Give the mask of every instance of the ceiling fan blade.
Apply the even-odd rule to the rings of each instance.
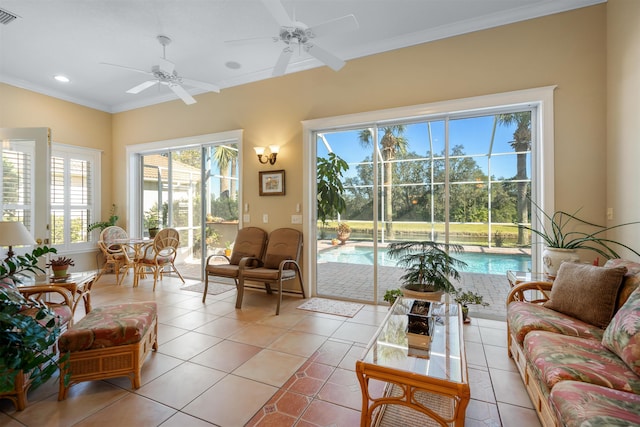
[[[291,27],[295,26],[293,22],[286,11],[280,0],[262,0],[262,2],[272,15],[280,26]]]
[[[158,65],[160,70],[167,73],[167,74],[171,74],[173,73],[175,68],[175,64],[163,58],[159,58],[159,63]]]
[[[292,48],[286,47],[282,51],[279,57],[273,70],[272,76],[274,77],[283,75],[285,72],[293,52]]]
[[[253,43],[266,42],[272,42],[274,41],[274,37],[270,36],[261,36],[257,37],[254,37],[241,39],[229,40],[223,42],[227,44],[240,45]]]
[[[212,92],[220,93],[220,89],[218,86],[208,83],[195,80],[186,78],[182,78],[182,82],[187,85],[193,87],[194,87]]]
[[[331,68],[335,71],[339,70],[345,65],[345,61],[323,49],[314,44],[305,44],[305,50],[310,54]]]
[[[137,94],[150,87],[158,83],[158,81],[156,80],[150,80],[145,82],[144,82],[126,91],[126,93]]]
[[[106,65],[119,68],[125,69],[127,70],[145,74],[150,75],[154,75],[150,72],[146,71],[130,67],[120,65],[116,64],[100,62],[101,65]]]
[[[197,102],[182,86],[174,84],[170,84],[169,87],[176,95],[182,99],[185,104],[189,105],[193,104]]]
[[[311,27],[309,29],[315,37],[321,37],[350,31],[354,31],[359,28],[359,24],[356,18],[353,14],[350,14],[342,17],[327,21]]]

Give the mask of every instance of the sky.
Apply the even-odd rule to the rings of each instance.
[[[450,147],[462,145],[464,154],[486,154],[490,148],[494,123],[494,115],[486,116],[449,120],[449,131]],[[507,127],[503,125],[496,125],[491,164],[491,175],[499,178],[503,177],[508,178],[513,177],[516,173],[516,156],[509,143],[513,140],[514,125]],[[360,129],[356,130],[338,131],[323,133],[332,151],[349,163],[361,162],[364,158],[371,155],[372,147],[362,147],[359,141],[359,135]],[[409,141],[408,151],[424,156],[429,149],[429,137],[428,126],[426,122],[406,125],[404,136]],[[431,134],[434,153],[439,154],[443,152],[445,139],[444,120],[431,121]],[[477,157],[476,162],[486,175],[489,171],[488,157]],[[328,151],[324,143],[319,139],[317,146],[317,155],[323,157],[327,155]],[[355,176],[355,165],[350,165],[350,170],[345,173],[344,177]]]

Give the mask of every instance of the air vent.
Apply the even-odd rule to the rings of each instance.
[[[5,25],[8,24],[17,18],[18,18],[18,16],[10,12],[0,8],[0,23]]]

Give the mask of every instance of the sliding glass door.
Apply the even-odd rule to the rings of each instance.
[[[334,161],[345,161],[349,167],[341,175],[345,210],[318,221],[317,264],[317,295],[381,303],[386,289],[398,288],[403,271],[386,254],[386,247],[391,241],[426,240],[464,245],[465,253],[460,257],[469,264],[466,274],[496,275],[496,280],[503,280],[507,270],[526,270],[531,268],[530,236],[523,234],[516,224],[530,223],[530,215],[527,208],[531,190],[532,110],[503,108],[493,112],[444,114],[420,119],[402,120],[363,127],[316,132],[316,151],[320,173],[324,164],[335,156]],[[350,224],[351,234],[345,244],[333,242],[339,222]]]
[[[223,143],[205,144],[194,147],[167,150],[140,155],[141,181],[141,219],[144,237],[150,237],[155,228],[171,227],[179,231],[181,240],[178,261],[183,276],[196,279],[202,279],[203,262],[209,254],[224,252],[225,246],[234,241],[238,225],[238,150],[236,141],[227,141]]]

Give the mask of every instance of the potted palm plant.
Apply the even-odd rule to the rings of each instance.
[[[545,247],[543,251],[543,267],[547,276],[554,278],[562,261],[575,262],[580,259],[577,251],[581,249],[595,252],[606,259],[621,258],[614,248],[619,247],[625,248],[640,257],[640,253],[625,244],[606,238],[606,232],[621,227],[634,224],[640,224],[640,221],[630,222],[608,227],[592,223],[582,219],[577,216],[580,209],[572,213],[560,210],[548,215],[536,204],[532,202],[538,212],[538,218],[541,225],[539,229],[522,224],[518,226],[529,231],[541,238]],[[577,231],[574,226],[588,228],[590,231]]]
[[[390,244],[388,254],[390,258],[397,259],[397,265],[405,268],[406,273],[400,278],[403,283],[401,289],[405,297],[439,301],[444,293],[454,293],[456,289],[451,280],[460,280],[460,275],[458,269],[466,267],[466,263],[451,256],[449,252],[460,253],[464,251],[462,245],[440,243],[429,241],[409,241],[407,242],[397,242]]]

